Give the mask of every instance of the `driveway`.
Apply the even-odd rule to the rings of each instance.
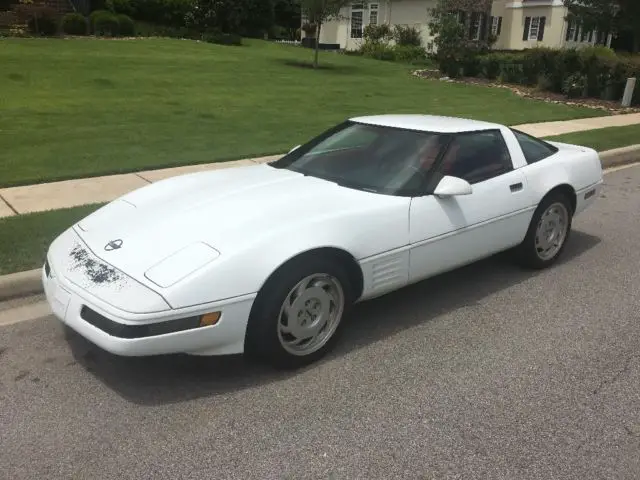
[[[1,477],[9,479],[429,479],[495,478],[514,479],[640,479],[640,183],[640,167],[608,173],[604,194],[596,206],[577,219],[562,262],[550,270],[532,273],[515,268],[499,256],[358,306],[336,351],[323,362],[297,373],[281,373],[234,358],[192,358],[179,356],[133,359],[116,358],[98,350],[48,317],[0,327],[0,453]]]

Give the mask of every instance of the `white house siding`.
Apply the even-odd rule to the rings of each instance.
[[[556,48],[591,45],[597,41],[596,33],[583,39],[579,34],[576,41],[566,39],[569,26],[565,19],[567,12],[562,0],[494,0],[492,7],[491,16],[500,19],[500,33],[494,48],[501,49],[517,50],[541,46]],[[352,2],[356,4],[364,4],[362,28],[369,24],[371,5],[378,5],[378,24],[387,23],[391,25],[406,25],[416,27],[420,32],[425,48],[432,39],[428,26],[431,9],[435,6],[437,0],[368,0],[361,2]],[[352,7],[345,7],[340,14],[341,18],[327,23],[321,28],[320,43],[339,44],[341,49],[352,50],[360,48],[365,40],[361,38],[352,38]],[[532,18],[545,18],[544,34],[542,40],[528,38],[523,39],[527,17]]]
[[[370,23],[371,5],[378,5],[378,24],[387,23],[391,25],[406,25],[415,27],[421,32],[424,47],[430,40],[428,25],[430,10],[435,6],[435,0],[401,0],[391,1],[387,0],[373,1],[369,0],[368,2],[362,2],[365,6],[363,13],[363,28]],[[351,7],[341,9],[340,14],[341,18],[327,23],[321,28],[320,37],[320,43],[339,44],[342,49],[355,50],[361,47],[364,41],[362,38],[352,38],[352,24],[351,20],[353,11]]]

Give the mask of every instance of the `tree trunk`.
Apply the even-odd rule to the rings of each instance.
[[[314,68],[318,68],[319,55],[319,41],[320,35],[321,23],[318,22],[316,29],[315,36],[315,44],[314,61],[313,66]]]

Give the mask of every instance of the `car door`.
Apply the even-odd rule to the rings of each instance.
[[[513,152],[517,157],[516,166],[520,166],[521,152],[511,151],[511,144],[507,145],[501,131],[496,129],[455,135],[443,157],[436,165],[434,174],[434,185],[446,175],[461,178],[471,184],[472,190],[471,194],[439,197],[432,193],[412,199],[410,210],[410,281],[413,282],[475,261],[516,245],[523,240],[531,215],[531,196],[527,187],[526,178],[518,168],[514,168]]]

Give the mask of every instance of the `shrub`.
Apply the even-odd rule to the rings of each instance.
[[[118,35],[119,22],[117,16],[110,12],[105,10],[97,10],[92,12],[89,18],[92,34],[100,36],[114,36]]]
[[[363,55],[374,59],[386,61],[396,61],[396,53],[395,49],[391,46],[385,43],[373,42],[366,42],[361,49]]]
[[[236,34],[222,33],[215,32],[217,33],[207,33],[202,35],[202,40],[209,43],[219,44],[221,45],[238,46],[242,45],[242,37]]]
[[[485,78],[493,80],[497,78],[500,73],[501,67],[501,61],[502,57],[501,54],[488,54],[480,57],[480,74]]]
[[[132,17],[136,14],[136,9],[134,4],[132,0],[106,0],[105,5],[105,9],[112,12],[116,14],[122,14],[127,15]]]
[[[569,76],[565,81],[563,85],[563,93],[569,98],[577,98],[582,97],[586,94],[587,84],[587,80],[586,76],[580,73],[576,73]]]
[[[365,43],[370,42],[385,42],[393,38],[393,32],[388,24],[382,24],[378,25],[367,25],[364,29],[363,36]]]
[[[89,27],[87,18],[79,13],[67,13],[62,20],[61,26],[62,32],[68,35],[87,35]]]
[[[31,14],[28,14],[27,27],[28,31],[33,34],[47,36],[52,36],[56,34],[58,30],[57,12],[52,7],[45,7],[35,6],[33,9]],[[28,12],[29,3],[23,6],[26,7]]]
[[[413,64],[416,63],[422,63],[426,62],[427,58],[427,52],[425,48],[420,46],[404,45],[395,45],[393,48],[395,59],[396,61]]]
[[[185,26],[185,19],[188,13],[191,12],[194,2],[193,0],[128,0],[129,6],[124,5],[118,6],[118,2],[127,2],[127,0],[114,0],[113,8],[116,13],[121,13],[129,15],[136,20],[162,25],[176,27],[181,27]]]
[[[406,46],[422,46],[422,39],[419,30],[411,26],[395,25],[393,32],[393,39],[397,45]]]
[[[122,36],[133,36],[135,33],[135,26],[133,20],[128,16],[124,14],[118,14],[116,17],[118,24],[118,34]]]
[[[524,80],[527,84],[532,85],[536,84],[538,79],[539,75],[551,74],[555,70],[556,59],[561,51],[543,47],[538,47],[527,50],[522,57],[522,67]]]

